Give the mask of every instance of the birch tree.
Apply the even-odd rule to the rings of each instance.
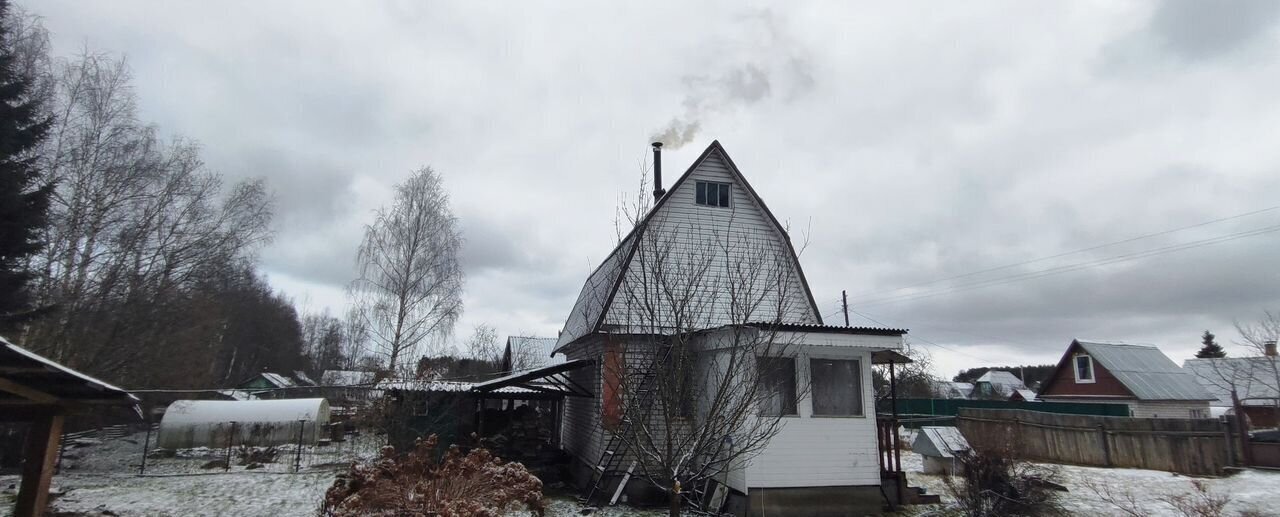
[[[375,221],[367,227],[357,255],[359,277],[350,284],[348,291],[361,321],[368,332],[372,347],[387,369],[406,376],[412,372],[422,346],[450,335],[462,311],[463,274],[457,256],[463,241],[439,175],[428,167],[414,172],[410,178],[396,187],[393,205],[377,210]]]

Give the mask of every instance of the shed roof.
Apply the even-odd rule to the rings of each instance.
[[[1072,345],[1077,345],[1091,356],[1094,361],[1101,364],[1139,400],[1215,400],[1214,396],[1204,389],[1192,374],[1182,369],[1153,345],[1142,345],[1117,342],[1088,340],[1074,340]],[[1070,346],[1059,367],[1063,367],[1069,359]],[[1048,385],[1041,392],[1047,391]]]
[[[1277,381],[1271,368],[1274,358],[1262,357],[1229,357],[1227,358],[1198,358],[1185,360],[1183,368],[1193,374],[1202,387],[1217,399],[1212,404],[1218,406],[1232,406],[1231,389],[1235,389],[1243,405],[1270,405],[1280,398],[1280,392],[1277,388]]]
[[[140,399],[122,389],[72,369],[20,347],[0,337],[0,365],[4,365],[0,372],[0,402],[50,404],[96,404],[136,406]]]
[[[386,379],[377,384],[377,389],[438,393],[471,393],[477,383],[456,381],[441,381],[398,379]],[[514,386],[507,386],[492,392],[496,393],[517,394],[533,394],[538,392],[526,388]]]
[[[326,387],[337,386],[365,386],[374,384],[376,372],[369,371],[347,370],[326,370],[321,375],[321,384]]]
[[[925,456],[952,458],[956,453],[970,449],[968,442],[956,427],[944,426],[923,426],[917,434],[912,446],[912,451]]]

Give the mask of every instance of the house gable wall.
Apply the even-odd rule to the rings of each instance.
[[[1094,359],[1093,366],[1095,382],[1089,383],[1077,383],[1075,379],[1073,357],[1078,353],[1083,353],[1083,349],[1074,343],[1064,355],[1064,359],[1059,364],[1044,390],[1040,394],[1041,398],[1062,397],[1095,397],[1102,398],[1106,397],[1132,399],[1136,397],[1100,362]]]

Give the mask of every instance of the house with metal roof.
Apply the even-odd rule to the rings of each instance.
[[[1143,418],[1210,418],[1209,403],[1216,398],[1203,388],[1192,373],[1182,369],[1153,345],[1076,339],[1069,345],[1053,373],[1038,393],[1040,399],[1052,402],[1119,403],[1128,405],[1132,417]]]
[[[1262,428],[1277,427],[1277,409],[1280,405],[1280,380],[1276,374],[1280,367],[1277,357],[1273,354],[1249,357],[1195,358],[1184,361],[1183,368],[1193,373],[1198,381],[1215,399],[1210,403],[1215,413],[1224,414],[1234,409],[1232,390],[1252,428]]]
[[[713,479],[689,477],[678,481],[692,491],[678,494],[703,511],[770,515],[851,514],[878,513],[893,495],[907,492],[898,462],[884,460],[892,447],[879,439],[874,398],[872,363],[910,361],[899,353],[906,330],[825,325],[785,226],[773,215],[719,142],[712,142],[667,190],[661,179],[660,144],[654,144],[654,204],[636,215],[635,225],[587,277],[554,348],[572,361],[589,361],[592,366],[572,372],[571,378],[597,396],[566,400],[562,444],[576,462],[573,470],[588,502],[607,503],[625,493],[634,501],[656,488],[638,475],[644,467],[633,443],[651,443],[651,450],[692,450],[700,443],[723,444],[682,455],[702,462],[681,474],[691,476],[714,472]],[[737,393],[739,386],[716,392],[707,385],[728,386],[741,376],[725,373],[742,367],[764,398],[759,407],[741,413],[753,423],[775,429],[763,444],[739,429],[707,415],[725,408],[725,393]],[[737,356],[745,344],[788,343],[785,351]],[[655,394],[669,386],[681,386],[700,395]],[[682,380],[652,380],[683,368]],[[739,460],[722,459],[743,450],[751,454]]]
[[[1006,399],[1019,390],[1025,390],[1026,386],[1021,379],[1009,372],[1001,370],[992,370],[985,373],[974,382],[974,388],[970,398],[993,399]]]

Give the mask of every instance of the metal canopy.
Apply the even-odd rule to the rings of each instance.
[[[40,406],[65,408],[69,406],[98,405],[138,406],[139,400],[126,391],[40,356],[0,338],[0,374],[0,406]]]
[[[876,365],[891,364],[901,364],[915,362],[911,359],[895,350],[881,350],[872,352],[872,364]]]
[[[527,389],[542,394],[557,396],[564,396],[593,397],[592,393],[569,377],[568,372],[590,365],[592,361],[583,359],[579,359],[532,370],[517,373],[473,385],[471,389],[472,393],[487,394],[508,387],[517,387]]]

